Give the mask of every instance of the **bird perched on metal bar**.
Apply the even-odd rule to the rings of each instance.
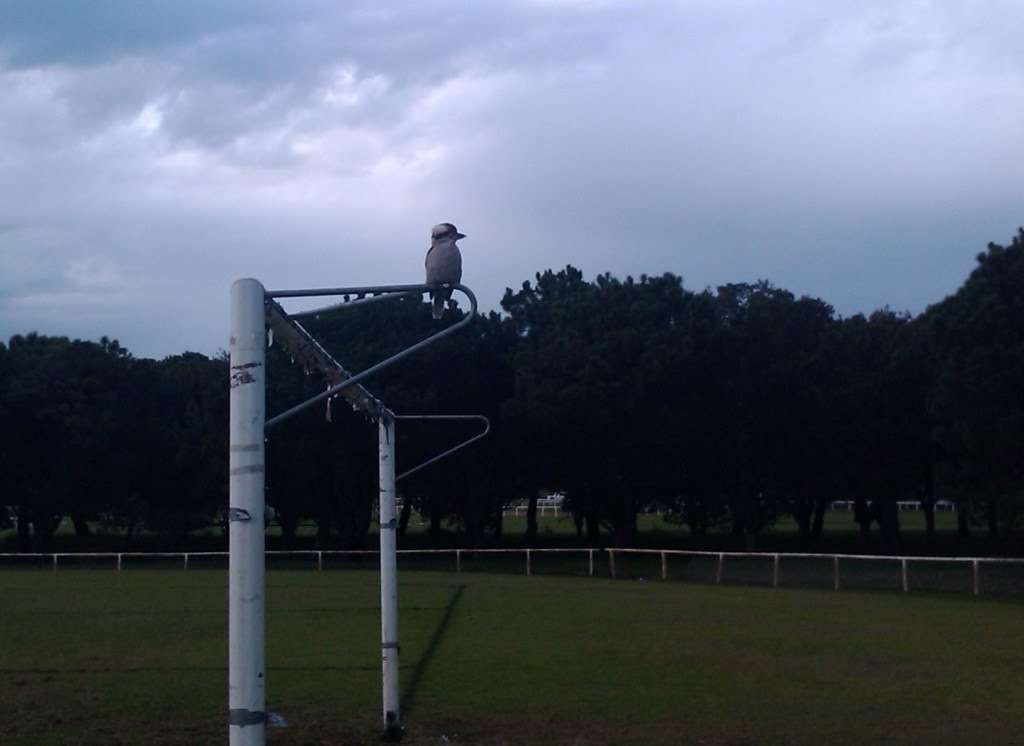
[[[427,284],[456,284],[461,281],[462,271],[462,258],[456,240],[466,237],[451,223],[442,223],[435,226],[432,230],[431,246],[426,256],[425,263]],[[432,315],[434,319],[441,319],[445,303],[451,296],[453,290],[449,288],[429,291],[432,302]]]

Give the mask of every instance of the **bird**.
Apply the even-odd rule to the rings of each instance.
[[[451,223],[440,223],[432,228],[431,245],[425,258],[426,280],[427,285],[444,284],[456,284],[461,281],[462,271],[462,259],[456,241],[466,237]],[[441,319],[445,303],[451,296],[453,290],[449,288],[429,291],[432,302],[432,315],[434,319]]]

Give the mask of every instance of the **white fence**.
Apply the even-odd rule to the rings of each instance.
[[[923,503],[918,500],[900,500],[896,504],[899,511],[920,511],[924,509]],[[839,510],[852,511],[856,503],[852,500],[836,500],[829,504],[830,510],[836,511]],[[956,511],[956,504],[949,500],[938,500],[933,504],[934,511]],[[867,507],[871,507],[873,501],[869,500],[865,503]]]
[[[566,514],[560,505],[542,505],[538,504],[536,514],[539,517],[550,515],[556,518]],[[516,506],[507,508],[502,511],[503,516],[519,516],[528,514],[528,506]]]
[[[546,515],[552,515],[557,518],[565,514],[563,508],[564,496],[559,496],[555,497],[538,498],[536,502],[536,512],[537,516],[542,517]],[[524,503],[503,508],[503,516],[513,516],[526,515],[528,512],[528,504]]]
[[[710,552],[676,550],[608,549],[609,573],[613,578],[623,576],[642,577],[645,569],[648,577],[720,584],[724,582],[761,584],[773,586],[807,586],[812,587],[897,589],[906,592],[913,590],[964,591],[979,595],[984,591],[1024,595],[1024,558],[931,557],[810,553],[804,554],[776,553]],[[622,564],[636,558],[646,560],[624,570]]]
[[[523,572],[527,575],[542,574],[598,576],[616,578],[654,578],[671,581],[801,587],[945,591],[1024,595],[1024,558],[940,557],[915,557],[818,553],[814,554],[721,552],[647,549],[537,548],[533,549],[442,549],[397,551],[404,567],[457,571]],[[126,552],[118,553],[0,553],[0,568],[30,567],[57,570],[86,566],[121,570],[169,561],[187,571],[192,567],[226,567],[228,552]],[[304,550],[296,551],[266,551],[269,568],[284,560],[289,568],[330,569],[371,561],[366,566],[376,566],[378,551]]]
[[[196,559],[219,559],[226,562],[229,552],[143,552],[93,553],[75,552],[71,553],[0,553],[0,569],[21,566],[39,566],[43,564],[55,572],[63,566],[83,565],[86,560],[91,568],[97,564],[121,571],[133,560],[138,564],[153,564],[153,560],[174,560],[187,572],[190,567],[190,559],[194,567]],[[605,550],[595,549],[572,549],[552,548],[546,549],[454,549],[398,550],[398,556],[439,557],[447,555],[453,558],[454,564],[449,568],[462,573],[464,556],[476,558],[480,555],[525,555],[525,574],[532,575],[532,557],[538,554],[571,554],[587,556],[587,574],[594,575],[594,554]],[[378,558],[378,550],[305,550],[283,551],[270,550],[265,552],[268,560],[276,558],[286,559],[290,558],[315,560],[316,570],[325,570],[325,560],[338,559]]]

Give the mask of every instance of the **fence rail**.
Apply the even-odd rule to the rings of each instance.
[[[666,581],[813,587],[886,589],[906,591],[919,590],[1024,595],[1024,558],[948,557],[807,553],[756,553],[658,549],[590,548],[501,549],[399,549],[398,556],[410,563],[441,559],[443,564],[427,564],[428,569],[445,569],[460,572],[478,570],[532,574],[584,575],[617,578],[656,578]],[[77,553],[0,553],[0,567],[46,567],[55,571],[85,564],[115,567],[118,572],[129,566],[170,559],[187,571],[199,561],[210,567],[210,560],[226,563],[228,552],[151,552]],[[268,561],[305,560],[299,568],[330,569],[340,559],[348,565],[379,557],[377,550],[267,550]],[[596,555],[606,555],[607,563],[595,563]]]
[[[662,580],[702,580],[719,584],[724,582],[798,586],[867,588],[898,589],[904,592],[916,590],[967,591],[977,596],[985,589],[991,593],[1024,594],[1024,558],[943,557],[810,553],[758,553],[679,550],[609,549],[608,556],[610,577],[640,576],[645,567],[650,577],[657,573]],[[616,555],[625,558],[641,558],[649,560],[624,571],[621,562],[616,565]],[[676,560],[675,572],[669,573],[670,562]],[[658,567],[652,568],[649,561],[657,557]],[[727,572],[727,559],[732,561]]]

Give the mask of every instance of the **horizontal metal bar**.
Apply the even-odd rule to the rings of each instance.
[[[484,430],[463,442],[396,476],[396,482],[462,449],[487,435],[490,429],[490,420],[482,415],[397,415],[392,419],[399,420],[471,420],[484,421]]]
[[[392,415],[392,419],[399,420],[467,420],[471,419],[482,420],[489,422],[489,419],[483,415],[477,415],[459,414],[455,415],[449,414],[447,415]]]
[[[769,558],[777,556],[783,559],[831,559],[837,557],[841,559],[861,560],[928,562],[949,562],[958,563],[978,561],[984,563],[1016,564],[1024,563],[1024,558],[974,557],[910,556],[886,555],[812,553],[790,553],[718,551],[622,548],[615,548],[607,550],[619,553],[657,553],[664,552],[668,554],[704,556],[720,556],[742,558]]]
[[[368,295],[417,293],[423,293],[442,288],[460,289],[465,292],[466,288],[460,284],[446,283],[436,284],[420,284],[330,288],[301,289],[285,290],[267,290],[264,295],[273,298],[333,296],[342,295]]]
[[[304,410],[357,384],[366,378],[443,338],[453,334],[471,321],[478,311],[477,299],[470,289],[460,284],[449,286],[454,290],[459,290],[467,296],[471,304],[470,311],[458,322],[389,357],[316,395],[276,416],[266,421],[264,428],[268,428]],[[435,288],[439,286],[420,285],[418,286],[397,286],[397,289]]]
[[[315,316],[336,310],[350,308],[369,304],[398,297],[406,297],[414,295],[421,295],[422,293],[418,291],[413,291],[409,292],[404,292],[386,293],[344,302],[332,304],[326,306],[308,310],[288,313],[289,318],[301,318]]]
[[[183,558],[187,553],[190,558],[203,557],[228,558],[228,551],[206,551],[202,552],[87,552],[0,553],[0,558],[16,559],[89,558],[106,558],[115,559],[120,556],[126,559],[161,558]],[[943,562],[991,564],[1024,564],[1024,557],[964,557],[865,555],[814,553],[778,553],[780,559],[834,558],[872,560],[906,560],[910,562]],[[531,548],[532,553],[579,553],[594,552],[641,553],[700,556],[752,557],[774,557],[776,553],[756,553],[661,549],[642,549],[581,547],[577,548]],[[375,550],[267,550],[264,554],[278,556],[376,556],[380,551]],[[398,554],[452,554],[456,552],[495,553],[509,553],[526,552],[521,548],[473,549],[454,549],[399,549]]]

